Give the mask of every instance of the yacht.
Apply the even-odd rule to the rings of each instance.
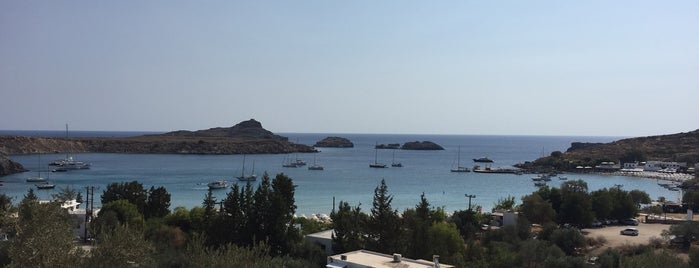
[[[211,182],[206,185],[210,188],[208,189],[219,189],[226,188],[228,185],[227,181],[223,180],[217,180],[212,182]]]
[[[480,158],[474,158],[473,161],[475,162],[486,163],[490,163],[494,162],[493,160],[486,157],[482,157]]]
[[[460,163],[460,146],[458,147],[456,167],[451,169],[451,172],[470,172],[469,168],[461,166]]]
[[[255,173],[254,175],[254,160],[253,162],[253,166],[252,171],[249,176],[248,174],[246,177],[245,172],[245,155],[243,155],[243,165],[242,169],[241,176],[236,177],[238,180],[243,181],[255,181],[257,177]]]
[[[55,188],[55,184],[52,184],[48,182],[45,182],[41,184],[36,184],[37,189],[41,190],[44,189],[53,189]]]

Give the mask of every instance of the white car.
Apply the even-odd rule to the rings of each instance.
[[[620,234],[623,235],[638,236],[639,234],[639,233],[638,229],[634,228],[627,228],[622,230],[621,229]]]

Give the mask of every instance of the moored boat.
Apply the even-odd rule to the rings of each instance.
[[[245,155],[243,155],[243,165],[242,169],[241,176],[236,177],[238,180],[243,181],[255,181],[257,177],[255,173],[254,175],[254,160],[253,162],[253,166],[251,174],[246,176],[245,173]]]
[[[207,184],[208,188],[211,189],[222,189],[227,187],[228,185],[227,181],[223,180],[217,180]]]
[[[43,182],[45,183],[39,184],[34,185],[40,190],[45,189],[53,189],[55,188],[55,184],[52,184],[48,182]]]
[[[494,162],[493,160],[488,158],[489,157],[483,157],[479,158],[474,158],[473,161],[475,162],[486,163],[490,163]]]
[[[460,163],[460,146],[458,147],[457,158],[456,167],[451,169],[450,171],[453,172],[470,172],[469,168],[461,166]]]

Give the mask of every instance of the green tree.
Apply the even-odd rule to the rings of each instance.
[[[550,241],[564,251],[567,255],[571,255],[575,254],[576,249],[585,246],[585,239],[580,233],[577,229],[567,229],[558,229],[553,231],[550,237]]]
[[[272,183],[272,191],[269,198],[270,202],[269,217],[268,222],[270,226],[269,231],[269,244],[271,252],[279,255],[288,254],[294,245],[300,242],[301,238],[298,231],[292,223],[297,206],[295,204],[295,186],[291,178],[282,173],[276,175]]]
[[[496,204],[495,203],[492,210],[493,212],[497,211],[502,210],[508,211],[514,209],[516,204],[514,196],[509,196],[508,194],[508,197],[499,199]]]
[[[52,194],[52,198],[59,201],[63,202],[71,200],[78,198],[77,197],[78,192],[76,188],[74,188],[69,185],[68,185],[64,187],[59,187],[59,192],[54,194]]]
[[[146,209],[144,215],[146,219],[155,217],[160,218],[165,216],[171,211],[169,211],[171,196],[164,187],[160,187],[156,188],[152,185],[148,192],[148,195],[146,203]]]
[[[587,226],[592,222],[594,218],[590,196],[587,191],[587,183],[581,180],[577,180],[573,181],[567,181],[562,184],[561,189],[562,202],[558,214],[560,223],[568,223],[579,226]]]
[[[333,223],[334,232],[332,235],[333,250],[337,253],[352,251],[364,248],[364,227],[368,219],[367,219],[366,214],[362,213],[359,205],[353,208],[346,202],[340,201],[337,211],[333,210],[330,215]]]
[[[408,257],[418,259],[428,259],[431,257],[431,253],[427,250],[428,244],[424,243],[429,240],[429,234],[428,232],[433,223],[432,215],[429,203],[423,192],[420,197],[420,203],[416,204],[415,209],[406,209],[403,214],[403,220],[407,230],[407,249]]]
[[[522,204],[520,207],[520,211],[530,222],[535,223],[542,224],[546,224],[554,221],[555,217],[555,212],[552,207],[550,203],[542,198],[538,192],[535,192],[530,195],[524,196],[522,199]]]
[[[459,231],[454,223],[438,222],[429,227],[427,238],[427,244],[426,251],[432,255],[440,255],[440,259],[445,263],[456,264],[462,264],[466,261],[463,254],[465,250],[464,241],[461,237]]]
[[[112,230],[107,231],[101,234],[98,238],[98,245],[91,250],[89,256],[86,260],[86,267],[154,267],[155,261],[152,257],[155,253],[153,245],[144,239],[143,233],[141,230],[129,228],[128,226],[119,224]]]
[[[590,193],[592,208],[596,217],[599,219],[604,219],[611,218],[614,205],[612,197],[608,189],[604,188],[599,190],[594,191]]]
[[[397,211],[392,209],[391,204],[393,196],[388,194],[388,190],[384,179],[374,191],[373,205],[369,219],[367,232],[368,236],[367,249],[390,254],[397,252],[402,252],[401,248],[402,226]]]
[[[131,182],[113,183],[109,184],[102,194],[101,199],[101,203],[104,204],[114,201],[119,200],[126,200],[136,206],[139,213],[144,214],[146,209],[147,197],[147,192],[144,188],[142,184],[136,181]]]
[[[455,224],[461,235],[464,240],[475,239],[476,233],[480,232],[480,225],[481,221],[478,216],[477,212],[472,210],[458,210],[460,211],[455,211],[449,219],[449,221]]]
[[[113,230],[123,223],[133,228],[143,228],[144,220],[142,216],[138,211],[135,205],[123,199],[103,204],[102,209],[101,209],[91,225],[93,233],[99,236],[104,233]]]
[[[270,179],[268,174],[265,173],[253,196],[253,202],[251,216],[248,220],[253,223],[254,231],[255,243],[266,240],[268,238],[271,231],[271,202],[270,197],[272,192]]]
[[[641,204],[650,204],[651,200],[649,196],[646,192],[640,190],[634,189],[629,192],[630,195],[633,202],[636,206],[637,208],[641,208]]]
[[[79,258],[82,254],[81,250],[75,248],[74,243],[74,234],[72,220],[66,211],[60,207],[60,204],[52,202],[50,203],[40,204],[34,200],[24,198],[22,202],[22,213],[20,213],[16,228],[17,232],[16,236],[12,239],[8,254],[12,262],[7,267],[73,267],[79,265]]]

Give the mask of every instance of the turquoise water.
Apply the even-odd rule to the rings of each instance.
[[[433,206],[444,207],[447,212],[466,208],[469,204],[465,194],[477,195],[471,202],[488,210],[501,198],[512,196],[519,198],[536,190],[530,178],[534,175],[455,173],[449,171],[455,163],[458,149],[460,145],[462,166],[472,167],[471,159],[486,156],[496,161],[493,166],[507,167],[519,162],[530,161],[556,150],[565,151],[573,141],[594,142],[607,142],[620,139],[616,137],[487,136],[447,135],[298,134],[283,134],[295,142],[311,145],[326,136],[339,136],[348,138],[355,144],[354,148],[343,149],[331,148],[320,148],[315,160],[326,168],[321,171],[312,171],[305,168],[283,168],[282,163],[289,158],[302,158],[310,164],[313,160],[313,154],[282,154],[246,155],[246,173],[251,169],[254,162],[259,184],[262,173],[266,171],[272,176],[282,172],[291,177],[297,186],[296,193],[297,214],[330,213],[334,198],[338,204],[340,200],[347,201],[353,206],[361,204],[362,211],[370,211],[374,191],[382,179],[386,180],[390,194],[394,196],[393,207],[400,210],[413,207],[419,202],[420,194],[424,192],[428,200]],[[89,185],[98,187],[97,194],[101,194],[109,183],[137,180],[146,186],[164,186],[172,196],[172,207],[183,206],[190,208],[201,204],[208,189],[206,183],[218,179],[225,179],[232,183],[244,184],[235,180],[242,170],[243,155],[160,155],[88,153],[74,155],[77,160],[92,163],[92,169],[55,173],[46,173],[48,162],[62,158],[64,154],[24,155],[12,156],[13,160],[22,163],[30,172],[2,177],[4,186],[0,187],[0,191],[19,200],[33,184],[25,182],[26,177],[35,175],[40,167],[44,171],[42,175],[57,185],[57,190],[36,190],[40,198],[47,199],[61,187],[69,185],[83,189]],[[658,186],[656,180],[613,176],[567,174],[569,180],[582,179],[588,183],[590,190],[612,187],[620,183],[625,190],[639,189],[647,192],[654,199],[660,196],[673,200],[679,194]],[[444,147],[444,151],[395,151],[396,161],[403,164],[403,168],[372,169],[367,166],[374,161],[374,143],[398,143],[430,140]],[[378,161],[390,165],[394,150],[378,150]],[[215,190],[217,198],[224,198],[227,190]],[[562,182],[555,179],[548,184],[557,187]]]

